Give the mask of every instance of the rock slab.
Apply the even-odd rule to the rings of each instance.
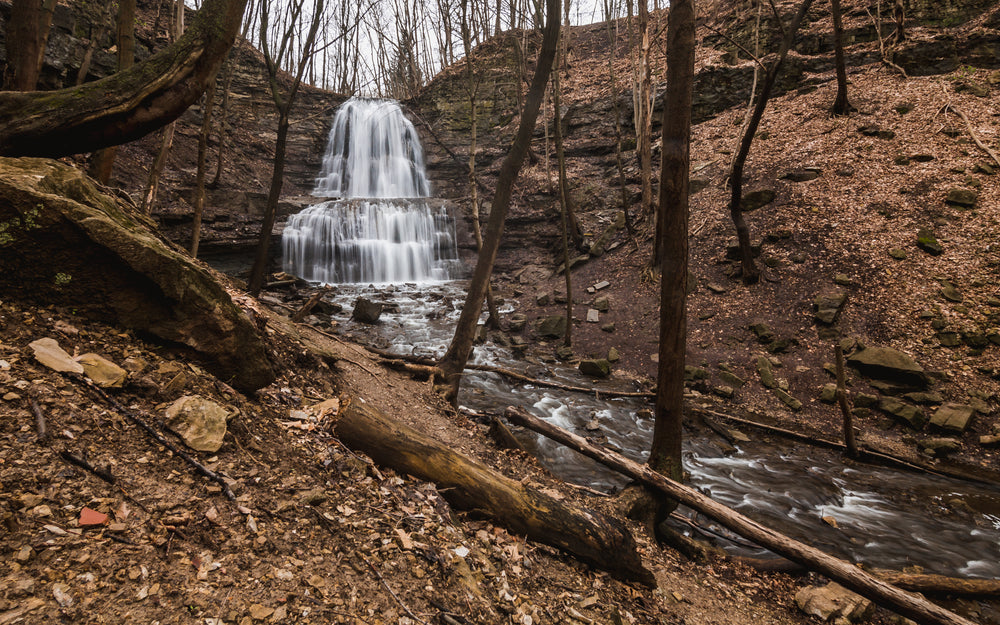
[[[194,450],[214,453],[221,448],[227,429],[227,420],[230,414],[226,408],[202,397],[189,395],[181,397],[168,407],[165,414],[165,423],[179,435],[187,446]]]
[[[964,433],[975,411],[973,406],[955,403],[947,403],[940,406],[931,417],[930,422],[932,426],[944,431],[959,434]]]
[[[884,347],[868,347],[854,353],[847,359],[847,363],[869,377],[926,388],[929,384],[930,380],[925,370],[908,355],[895,349]]]
[[[836,583],[832,582],[822,587],[812,586],[804,587],[796,593],[795,600],[800,609],[807,614],[818,617],[823,621],[841,624],[860,622],[868,619],[874,608],[872,602],[850,591]]]

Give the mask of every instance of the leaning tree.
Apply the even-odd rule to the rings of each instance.
[[[60,90],[43,92],[0,92],[0,155],[57,157],[86,152],[135,140],[176,119],[202,95],[223,61],[239,30],[247,0],[205,0],[187,32],[174,43],[142,62],[104,79]]]

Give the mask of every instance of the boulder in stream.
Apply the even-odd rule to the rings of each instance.
[[[355,303],[352,315],[352,319],[363,323],[374,324],[378,322],[384,307],[383,303],[374,302],[363,297],[358,297]]]

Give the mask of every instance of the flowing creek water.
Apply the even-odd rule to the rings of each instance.
[[[418,137],[395,102],[351,99],[336,114],[315,196],[340,198],[322,202],[291,218],[283,233],[284,270],[314,282],[335,283],[330,298],[349,308],[359,296],[389,304],[379,325],[369,326],[349,321],[349,309],[339,326],[342,332],[396,353],[437,357],[445,352],[466,293],[455,244],[454,223],[444,202],[431,200]],[[787,534],[852,561],[899,570],[915,565],[930,573],[1000,579],[1000,488],[864,465],[845,464],[837,454],[812,447],[763,441],[743,442],[734,452],[709,435],[685,440],[684,463],[691,484],[721,502]],[[600,400],[586,394],[511,384],[496,374],[469,372],[465,376],[459,403],[476,411],[500,412],[508,405],[519,405],[566,429],[584,433],[638,461],[644,461],[652,430],[647,401],[628,399]],[[621,477],[572,451],[528,433],[525,442],[546,467],[565,480],[609,491],[625,483]],[[475,347],[474,361],[525,371],[528,375],[584,386],[591,384],[565,365],[526,362],[504,347],[484,343]]]

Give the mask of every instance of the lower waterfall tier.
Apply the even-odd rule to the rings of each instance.
[[[291,217],[286,225],[282,239],[284,271],[310,281],[325,283],[390,283],[440,281],[456,278],[459,269],[454,220],[445,207],[421,200],[333,200],[314,205]]]

